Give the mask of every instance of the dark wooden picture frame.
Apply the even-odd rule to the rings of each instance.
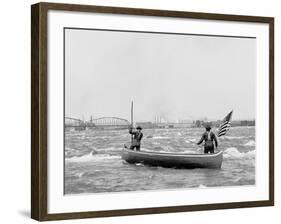
[[[270,17],[262,17],[200,13],[177,11],[168,11],[145,9],[96,6],[49,3],[39,3],[31,6],[31,42],[31,57],[32,61],[31,66],[31,121],[31,133],[32,137],[31,154],[31,158],[32,162],[31,167],[31,218],[41,221],[65,219],[118,216],[163,213],[194,211],[249,207],[270,206],[274,206],[274,18]],[[269,200],[241,202],[178,206],[145,208],[99,211],[78,212],[72,213],[48,214],[47,170],[47,156],[48,152],[47,147],[47,126],[48,122],[47,115],[47,110],[48,106],[47,102],[47,47],[47,14],[49,10],[59,10],[79,12],[91,12],[134,15],[166,17],[175,18],[189,18],[211,20],[217,20],[241,22],[263,23],[269,25],[269,124]]]

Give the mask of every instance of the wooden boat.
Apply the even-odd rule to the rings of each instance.
[[[217,169],[221,168],[223,157],[223,150],[213,154],[189,154],[169,153],[157,152],[139,151],[135,151],[125,148],[124,148],[122,152],[122,159],[130,163],[141,163],[152,166],[158,166],[174,168],[206,168]]]

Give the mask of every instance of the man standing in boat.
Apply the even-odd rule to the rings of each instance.
[[[131,150],[135,150],[133,149],[136,148],[136,151],[140,151],[141,140],[143,136],[143,133],[141,132],[142,128],[139,126],[137,126],[136,131],[135,130],[134,132],[132,127],[130,127],[129,132],[132,136],[132,140],[130,148]]]
[[[201,138],[197,144],[200,145],[204,140],[205,142],[204,149],[204,153],[214,153],[214,143],[215,141],[215,146],[217,149],[218,145],[218,144],[216,136],[211,130],[211,126],[209,124],[205,126],[206,130],[203,134]]]

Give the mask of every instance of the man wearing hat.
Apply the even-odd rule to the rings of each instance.
[[[139,126],[136,127],[136,132],[135,130],[134,132],[132,127],[130,127],[129,132],[132,136],[132,142],[130,148],[131,150],[135,150],[133,149],[136,148],[136,151],[140,151],[141,140],[143,136],[143,133],[141,132],[142,128]]]
[[[218,145],[218,144],[216,136],[211,130],[211,126],[212,125],[208,124],[205,127],[206,131],[203,134],[201,138],[197,144],[200,145],[204,140],[205,142],[204,149],[204,153],[214,153],[214,146],[213,142],[215,142],[216,149]]]

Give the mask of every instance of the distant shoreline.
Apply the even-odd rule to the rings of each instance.
[[[102,126],[96,127],[84,127],[86,126],[80,127],[81,126],[77,127],[65,127],[65,131],[67,132],[70,131],[77,131],[94,130],[100,131],[115,130],[126,130],[128,129],[128,125],[127,127],[123,126],[125,127],[106,126],[100,127]],[[148,130],[155,129],[155,130],[160,129],[168,129],[166,130],[181,129],[186,128],[193,129],[204,128],[204,126],[199,127],[191,126],[189,127],[143,127],[144,130]],[[233,128],[242,127],[255,127],[255,125],[239,125],[234,126],[230,126]],[[215,127],[213,128],[218,128],[216,127]]]

